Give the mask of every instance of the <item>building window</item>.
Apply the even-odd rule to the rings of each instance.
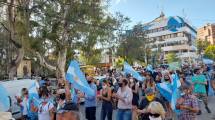
[[[180,37],[183,37],[183,33],[181,32],[177,33],[178,35],[176,36]]]

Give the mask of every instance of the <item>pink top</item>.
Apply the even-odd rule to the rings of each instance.
[[[132,109],[132,102],[133,94],[131,88],[130,89],[127,85],[124,91],[121,90],[121,88],[118,89],[117,94],[119,96],[125,100],[123,101],[119,99],[118,104],[118,108],[121,109]]]

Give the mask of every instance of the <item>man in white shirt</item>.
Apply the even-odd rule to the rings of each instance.
[[[131,88],[128,87],[128,80],[126,78],[122,78],[124,79],[121,79],[119,83],[117,84],[119,84],[119,88],[117,92],[116,97],[118,100],[118,105],[117,120],[131,120],[132,114],[132,110],[131,112],[132,106],[132,102],[133,94]]]

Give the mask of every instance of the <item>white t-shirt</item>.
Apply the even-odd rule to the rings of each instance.
[[[23,108],[22,115],[27,115],[28,111],[29,103],[28,102],[28,98],[25,97],[21,103],[20,103]]]
[[[120,87],[119,90],[118,88],[117,95],[124,99],[125,102],[124,102],[121,100],[118,101],[118,108],[121,109],[132,109],[132,102],[133,94],[131,88],[130,89],[127,85],[124,91],[122,91]]]
[[[50,116],[49,112],[53,107],[54,109],[54,107],[53,103],[49,102],[45,105],[40,104],[39,107],[38,112],[38,116],[39,120],[50,120]]]

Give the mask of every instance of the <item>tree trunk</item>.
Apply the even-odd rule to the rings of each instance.
[[[8,17],[9,27],[8,31],[10,35],[10,39],[9,39],[10,41],[15,47],[18,51],[16,59],[11,61],[9,68],[9,79],[14,79],[14,78],[16,74],[17,69],[21,62],[24,56],[24,50],[23,46],[19,43],[18,44],[17,39],[15,35],[16,31],[15,26],[15,9],[14,4],[15,6],[15,2],[16,1],[12,0],[7,1],[11,4],[9,5],[8,6]]]
[[[21,62],[24,56],[24,49],[23,48],[19,48],[18,50],[18,54],[15,60],[12,60],[12,61],[9,68],[9,79],[14,79],[14,78],[16,75],[17,69]]]
[[[61,78],[65,79],[65,72],[66,62],[67,48],[61,48],[63,49],[58,52],[57,68],[56,72],[56,76],[58,80]]]

